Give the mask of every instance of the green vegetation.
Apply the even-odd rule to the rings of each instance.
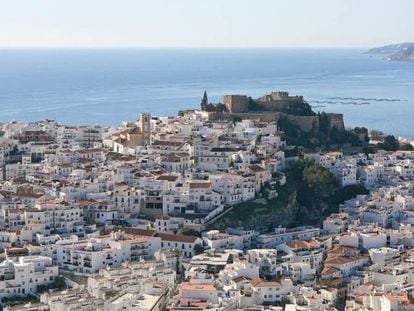
[[[201,110],[209,112],[215,112],[219,113],[228,112],[228,110],[226,106],[224,104],[220,103],[215,104],[211,103],[209,103]]]
[[[66,288],[65,278],[59,276],[55,278],[53,282],[47,285],[39,285],[37,288],[39,293],[47,291],[51,289],[57,290],[61,290],[65,288]]]
[[[87,277],[82,275],[77,275],[72,272],[64,271],[60,271],[60,274],[67,278],[68,279],[72,281],[81,285],[87,285]]]
[[[281,104],[275,107],[272,107],[271,111],[282,112],[288,114],[302,116],[313,116],[317,114],[312,111],[312,107],[308,103],[304,101],[299,99],[294,99],[296,100],[291,100],[287,103],[282,100]],[[248,112],[266,111],[266,105],[261,105],[251,97],[248,97]]]
[[[398,149],[405,151],[414,151],[414,149],[413,145],[406,143],[399,146],[401,147]]]
[[[191,228],[186,227],[182,227],[184,228],[179,229],[177,233],[178,234],[190,236],[195,236],[200,237],[200,232],[197,231]]]
[[[288,118],[281,118],[278,122],[279,129],[284,132],[284,137],[289,145],[301,146],[305,148],[312,149],[320,147],[325,148],[329,148],[329,146],[337,146],[335,147],[346,145],[361,146],[368,141],[368,130],[362,127],[358,127],[352,130],[339,130],[335,127],[331,127],[328,115],[323,112],[318,114],[319,126],[308,132],[301,130],[299,126],[288,120]]]
[[[290,145],[298,146],[302,146],[306,148],[314,148],[316,141],[314,142],[311,134],[301,130],[298,126],[291,122],[287,118],[283,118],[278,121],[278,128],[285,133],[282,137]]]
[[[201,109],[204,110],[205,110],[208,105],[208,98],[207,93],[208,92],[204,91],[203,97],[201,101]]]
[[[197,256],[198,255],[204,252],[204,247],[202,245],[198,244],[197,243],[194,247],[194,252]]]
[[[316,114],[312,109],[311,105],[304,101],[299,99],[295,99],[297,100],[293,100],[289,101],[288,107],[284,107],[279,111],[289,114],[301,116],[315,116]]]
[[[36,296],[29,294],[30,295],[22,296],[17,296],[6,297],[2,298],[2,302],[4,305],[13,306],[21,304],[25,304],[30,302],[33,303],[39,302],[39,300]]]
[[[333,175],[326,169],[317,164],[313,161],[307,160],[299,160],[292,168],[286,171],[287,181],[285,185],[277,187],[278,197],[273,199],[260,199],[243,203],[233,207],[233,209],[211,226],[218,229],[224,229],[231,226],[242,226],[246,228],[254,228],[265,232],[271,230],[277,226],[283,226],[290,227],[302,225],[317,225],[321,223],[324,217],[332,213],[337,212],[340,203],[359,194],[367,193],[366,189],[359,185],[345,187],[341,187]]]
[[[254,112],[257,111],[263,111],[263,107],[256,103],[252,97],[248,97],[248,111]]]
[[[220,113],[224,112],[228,112],[228,110],[226,106],[224,104],[220,103],[215,104],[211,103],[208,103],[208,98],[207,93],[205,90],[200,105],[202,111],[212,112],[216,112]]]
[[[242,118],[240,116],[234,115],[232,117],[232,123],[235,124],[238,122],[241,122],[242,120]]]
[[[400,143],[396,137],[392,135],[386,135],[382,132],[377,130],[373,130],[370,132],[370,136],[371,140],[380,142],[376,144],[376,148],[374,149],[382,149],[386,151],[395,151],[399,150],[408,151],[413,151],[414,147],[410,144],[408,143],[404,143],[400,144]]]
[[[337,145],[350,144],[356,146],[360,146],[363,142],[368,142],[368,130],[363,127],[357,127],[352,130],[340,130],[334,126],[331,126],[328,115],[324,112],[318,113],[319,129],[316,129],[312,134],[314,138],[314,143],[318,144],[339,144]]]
[[[400,148],[398,140],[392,135],[389,135],[384,137],[382,142],[378,144],[377,145],[378,148],[388,151],[395,151],[399,149]]]
[[[373,140],[377,141],[381,141],[383,140],[385,135],[384,134],[382,131],[375,130],[371,130],[370,133],[370,138]]]

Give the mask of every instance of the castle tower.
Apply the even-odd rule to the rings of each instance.
[[[148,113],[142,113],[140,114],[139,123],[139,127],[143,136],[143,143],[144,145],[148,145],[150,144],[151,128],[151,115]]]

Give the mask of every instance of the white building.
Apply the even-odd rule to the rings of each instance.
[[[19,296],[24,296],[30,294],[36,294],[38,289],[36,288],[41,285],[47,285],[53,282],[58,275],[58,267],[52,264],[52,258],[41,256],[27,256],[25,257],[20,257],[17,262],[6,260],[0,264],[0,297]]]

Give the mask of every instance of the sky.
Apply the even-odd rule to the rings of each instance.
[[[401,42],[414,41],[414,0],[0,0],[0,48],[27,47],[61,47],[80,48],[84,47],[105,48],[139,47],[150,48],[166,47],[179,48],[210,48],[313,47],[369,47]]]

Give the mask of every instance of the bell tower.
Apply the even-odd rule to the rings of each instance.
[[[151,115],[148,113],[142,113],[140,114],[139,123],[139,127],[143,136],[143,141],[144,145],[148,145],[150,144],[151,128]]]

